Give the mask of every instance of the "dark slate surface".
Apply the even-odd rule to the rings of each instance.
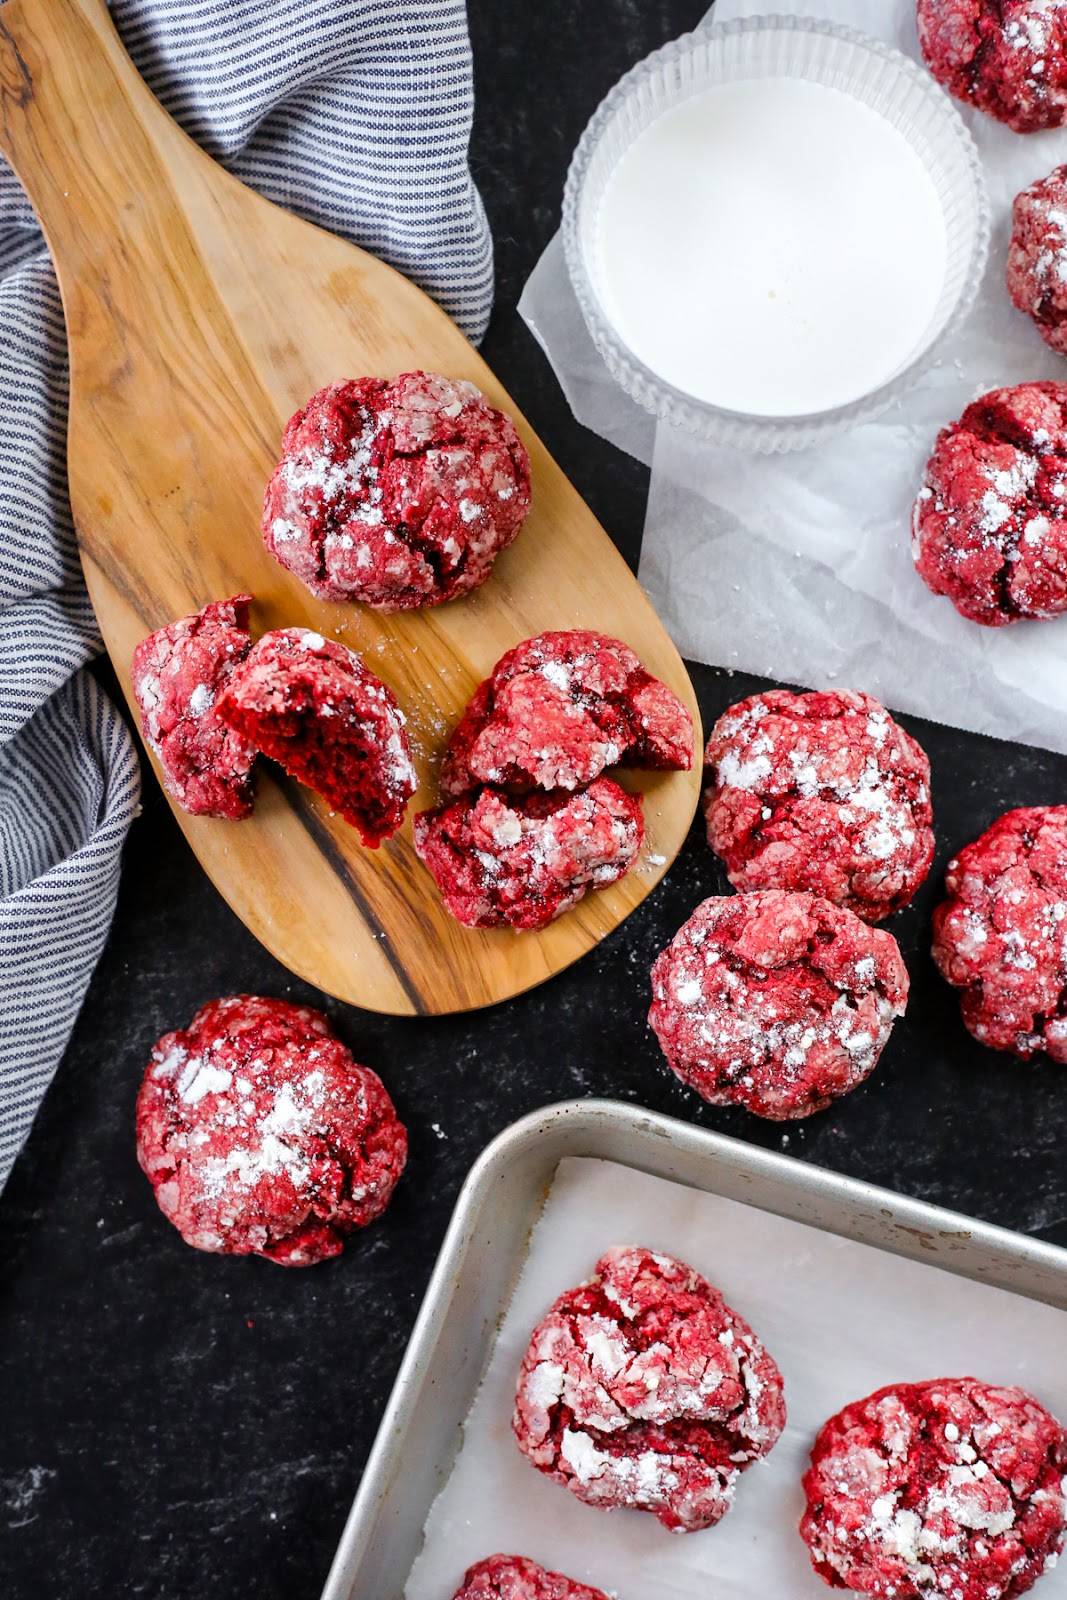
[[[620,1096],[790,1153],[1067,1245],[1067,1177],[1061,1123],[1066,1079],[1049,1066],[1017,1068],[971,1045],[927,957],[929,915],[945,857],[1010,805],[1067,800],[1067,760],[910,722],[933,759],[939,864],[916,904],[894,922],[913,976],[913,1000],[875,1079],[829,1113],[788,1132],[700,1104],[667,1075],[644,1021],[647,965],[699,899],[725,886],[697,833],[665,883],[613,938],[569,973],[506,1007],[453,1021],[391,1022],[328,1004],[341,1035],[386,1077],[412,1134],[412,1162],[390,1213],[339,1262],[305,1273],[195,1254],[161,1219],[133,1159],[132,1106],[147,1050],[155,1037],[215,994],[249,989],[322,1002],[266,956],[206,883],[152,785],[130,841],[117,922],[66,1058],[0,1205],[0,1590],[6,1598],[106,1595],[309,1599],[318,1594],[463,1175],[488,1139],[519,1115],[556,1098],[592,1094]],[[498,244],[498,308],[485,353],[629,557],[637,559],[646,474],[575,424],[514,308],[522,283],[556,224],[565,166],[586,117],[626,65],[697,20],[703,0],[611,0],[594,7],[549,0],[527,7],[471,0],[480,99],[473,157]],[[755,682],[703,669],[695,674],[706,724]]]

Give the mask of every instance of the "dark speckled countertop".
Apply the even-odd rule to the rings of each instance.
[[[971,1043],[928,957],[928,923],[946,857],[1010,805],[1067,801],[1067,760],[910,721],[933,763],[939,862],[916,903],[892,923],[912,971],[912,1000],[872,1081],[827,1113],[788,1131],[700,1103],[668,1074],[645,1024],[648,964],[698,900],[725,886],[697,830],[666,881],[622,929],[576,967],[533,993],[483,1014],[430,1022],[387,1020],[329,1003],[330,1016],[356,1054],[381,1070],[411,1131],[412,1163],[390,1211],[336,1263],[301,1273],[191,1252],[159,1215],[133,1157],[132,1106],[149,1044],[211,996],[244,989],[322,1003],[322,996],[283,971],[237,922],[198,869],[151,780],[130,840],[116,924],[67,1053],[0,1206],[0,1592],[6,1600],[82,1600],[89,1595],[310,1600],[319,1592],[463,1176],[488,1139],[521,1114],[554,1099],[592,1094],[621,1097],[1067,1245],[1067,1176],[1062,1125],[1067,1076],[1048,1065],[1020,1067]],[[575,423],[540,353],[514,312],[521,285],[557,224],[565,167],[587,116],[627,65],[698,20],[705,0],[541,0],[529,6],[470,0],[478,92],[473,159],[497,242],[497,308],[484,353],[628,557],[636,562],[648,475]],[[706,726],[756,681],[700,668],[694,674]]]

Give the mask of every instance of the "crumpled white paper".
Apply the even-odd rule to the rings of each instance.
[[[405,1588],[406,1600],[447,1600],[470,1563],[496,1552],[523,1554],[627,1600],[827,1600],[829,1590],[813,1572],[796,1529],[804,1506],[800,1483],[815,1432],[834,1411],[887,1383],[965,1374],[1027,1387],[1058,1416],[1067,1416],[1066,1313],[989,1286],[611,1162],[574,1157],[560,1164],[481,1386],[465,1425],[462,1448],[427,1521],[424,1545]],[[649,1514],[591,1509],[532,1468],[515,1445],[510,1425],[517,1372],[532,1329],[558,1293],[587,1277],[604,1248],[634,1242],[677,1255],[707,1276],[754,1329],[783,1369],[788,1427],[770,1455],[742,1475],[733,1509],[714,1530],[670,1536]],[[1039,1582],[1034,1600],[1067,1600],[1067,1558]]]
[[[558,237],[551,242],[526,287],[519,309],[543,346],[579,420],[653,467],[639,577],[685,657],[815,687],[856,687],[874,694],[895,709],[985,733],[1067,752],[1067,617],[990,631],[960,618],[947,599],[931,595],[913,568],[909,541],[911,508],[936,432],[978,394],[999,385],[1040,378],[1067,380],[1067,362],[1047,348],[1028,318],[1013,310],[1003,283],[1013,197],[1020,189],[1067,159],[1067,130],[1021,137],[977,112],[961,109],[983,157],[993,216],[991,258],[975,310],[946,359],[880,419],[810,450],[773,458],[708,446],[648,416],[614,383],[588,335],[569,282]],[[919,58],[912,0],[718,0],[712,21],[765,12],[801,12],[860,27]]]

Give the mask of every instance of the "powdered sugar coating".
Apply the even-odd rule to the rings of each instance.
[[[367,377],[332,385],[317,392],[287,424],[280,461],[266,489],[262,531],[268,550],[316,594],[330,600],[356,600],[384,611],[440,604],[472,590],[486,580],[497,556],[517,536],[530,506],[528,456],[509,418],[491,406],[472,383],[425,372],[408,372],[389,381]]]
[[[467,1570],[463,1582],[452,1600],[609,1600],[602,1591],[577,1582],[557,1572],[549,1571],[528,1558],[498,1554],[484,1559]]]
[[[540,929],[578,903],[591,890],[605,887],[625,874],[636,857],[644,835],[640,798],[629,794],[610,779],[598,778],[579,793],[534,794],[520,797],[485,788],[416,817],[414,827],[415,850],[432,875],[452,916],[472,928],[508,925],[517,929]]]
[[[1067,1064],[1067,806],[1024,808],[1009,811],[949,862],[946,878],[947,897],[934,912],[933,956],[943,976],[959,990],[963,1022],[981,1044],[1028,1059],[1042,1050],[1060,1064]]]
[[[776,689],[750,697],[730,708],[714,726],[704,755],[709,783],[703,798],[710,846],[723,860],[731,883],[741,890],[780,889],[812,892],[850,909],[869,922],[878,922],[908,903],[927,874],[934,853],[929,762],[919,746],[874,698],[854,691],[799,694]]]
[[[182,618],[148,636],[134,650],[131,669],[133,691],[140,710],[143,738],[160,761],[165,787],[181,807],[192,814],[232,819],[244,818],[253,811],[253,765],[256,751],[245,739],[221,722],[215,704],[235,669],[252,648],[247,619],[252,596],[241,593],[225,601],[208,603],[200,612]]]
[[[1067,117],[1067,5],[1064,0],[917,0],[917,17],[920,42],[925,60],[938,81],[952,94],[1021,133],[1062,126]]]
[[[687,1532],[712,1526],[729,1510],[740,1474],[772,1448],[786,1423],[782,1380],[777,1366],[747,1324],[725,1302],[720,1292],[691,1268],[669,1256],[636,1247],[615,1247],[599,1258],[592,1279],[560,1296],[533,1332],[518,1378],[513,1427],[520,1449],[535,1466],[590,1505],[648,1510],[670,1531]]]
[[[1043,381],[992,391],[968,406],[960,419],[939,434],[914,510],[912,547],[917,570],[934,593],[946,595],[963,616],[987,626],[1001,626],[1025,618],[1050,618],[1067,610],[1067,385]]]
[[[800,1527],[816,1571],[830,1586],[895,1600],[937,1596],[960,1600],[1006,1600],[1025,1593],[1055,1560],[1063,1544],[1067,1447],[1062,1427],[1036,1400],[1018,1388],[996,1388],[969,1377],[890,1386],[845,1408],[825,1424],[814,1443],[811,1466],[803,1481],[808,1505]]]
[[[904,1013],[909,979],[895,940],[886,932],[871,929],[851,912],[810,894],[771,890],[705,900],[653,964],[650,1020],[671,1069],[711,1104],[738,1104],[763,1117],[778,1120],[809,1116],[856,1087],[874,1070],[896,1017]]]
[[[1067,165],[1062,165],[1020,193],[1014,201],[1012,234],[1008,257],[1006,281],[1013,304],[1032,318],[1045,341],[1057,352],[1067,355]]]
[[[636,654],[620,641],[586,629],[539,634],[507,652],[475,693],[448,746],[441,772],[441,794],[455,796],[487,783],[515,792],[581,788],[615,764],[656,769],[690,770],[693,758],[693,729],[690,714],[672,690],[646,671]]]
[[[376,1219],[385,1208],[406,1161],[407,1137],[384,1086],[373,1071],[356,1063],[319,1012],[285,1002],[243,995],[212,1001],[197,1013],[188,1028],[164,1035],[153,1050],[137,1101],[137,1154],[163,1212],[195,1249],[230,1254],[257,1254],[286,1266],[308,1265],[341,1253],[346,1235]]]
[[[403,715],[391,690],[369,671],[357,653],[308,629],[292,628],[265,633],[230,680],[217,708],[223,721],[306,785],[317,790],[359,832],[364,843],[374,848],[401,825],[407,802],[418,787]]]

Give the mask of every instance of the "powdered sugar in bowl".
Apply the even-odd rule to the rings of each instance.
[[[988,253],[989,213],[982,171],[973,142],[949,99],[920,66],[895,50],[843,27],[799,17],[747,18],[685,36],[648,57],[621,80],[587,126],[570,169],[564,203],[564,243],[570,276],[593,339],[615,379],[645,409],[710,441],[771,452],[808,445],[879,413],[939,357],[972,306]]]

